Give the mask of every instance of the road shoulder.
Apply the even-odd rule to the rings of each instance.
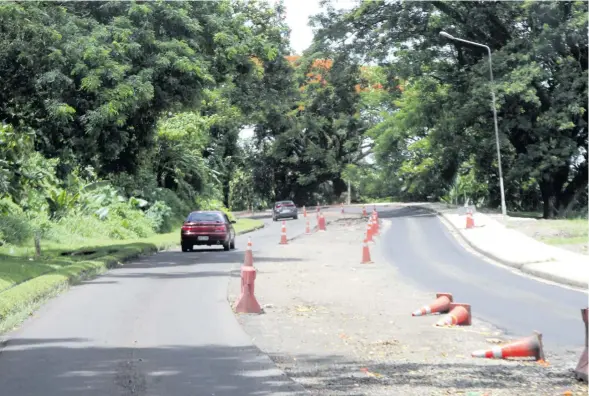
[[[586,392],[586,387],[575,383],[567,369],[576,362],[569,362],[557,353],[546,351],[550,366],[546,367],[534,362],[502,361],[470,358],[470,352],[490,348],[505,338],[499,330],[474,318],[471,327],[447,329],[433,326],[439,317],[412,317],[410,312],[434,301],[434,293],[420,291],[400,277],[396,269],[381,258],[378,246],[371,248],[373,264],[360,265],[362,235],[365,228],[364,221],[333,221],[327,232],[304,236],[289,243],[264,252],[264,259],[253,264],[258,270],[256,280],[256,297],[266,312],[260,315],[237,315],[238,320],[257,346],[294,380],[316,395],[442,395],[492,391],[493,395],[547,395],[560,394],[568,389]],[[227,298],[232,304],[240,293],[239,277],[231,277]]]

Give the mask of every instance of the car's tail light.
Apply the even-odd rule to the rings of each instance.
[[[196,227],[190,226],[184,225],[183,227],[182,225],[182,230],[185,231],[190,231],[194,229]]]
[[[220,225],[222,226],[216,226],[215,228],[215,232],[226,232],[227,230],[225,225]]]

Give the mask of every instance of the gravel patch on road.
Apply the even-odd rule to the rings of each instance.
[[[329,224],[327,230],[302,237],[264,252],[265,261],[253,264],[258,270],[255,288],[257,299],[264,308],[262,315],[237,315],[238,319],[255,344],[272,359],[290,377],[302,385],[313,395],[505,395],[563,395],[568,390],[573,395],[587,395],[587,386],[575,381],[570,371],[576,365],[581,351],[545,351],[548,365],[535,362],[477,359],[470,357],[471,351],[490,348],[506,340],[501,332],[489,324],[477,320],[475,306],[472,326],[456,328],[436,328],[434,324],[440,316],[412,317],[411,312],[434,300],[436,291],[426,292],[414,288],[400,277],[394,267],[380,257],[378,246],[371,245],[372,264],[360,264],[363,234],[366,222],[357,219],[342,219]],[[229,301],[233,304],[239,292],[240,280],[234,277],[230,282]]]

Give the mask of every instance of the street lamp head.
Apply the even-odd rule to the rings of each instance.
[[[444,37],[448,39],[453,40],[455,39],[454,36],[453,36],[446,32],[442,31],[439,34]]]

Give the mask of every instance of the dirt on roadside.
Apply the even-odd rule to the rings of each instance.
[[[471,351],[490,348],[506,340],[498,330],[474,318],[472,326],[460,328],[435,328],[440,316],[412,317],[411,312],[432,301],[436,297],[415,289],[401,279],[396,270],[378,256],[378,249],[371,248],[373,264],[360,265],[364,221],[357,219],[345,219],[328,224],[328,231],[300,237],[285,245],[264,252],[264,260],[253,264],[257,268],[256,295],[265,312],[260,315],[237,315],[239,321],[258,347],[270,356],[285,373],[314,395],[459,395],[467,396],[561,395],[570,390],[572,395],[587,395],[587,386],[576,382],[569,370],[576,365],[581,351],[545,351],[549,364],[472,358]],[[233,303],[239,294],[240,278],[232,278],[228,300]]]

